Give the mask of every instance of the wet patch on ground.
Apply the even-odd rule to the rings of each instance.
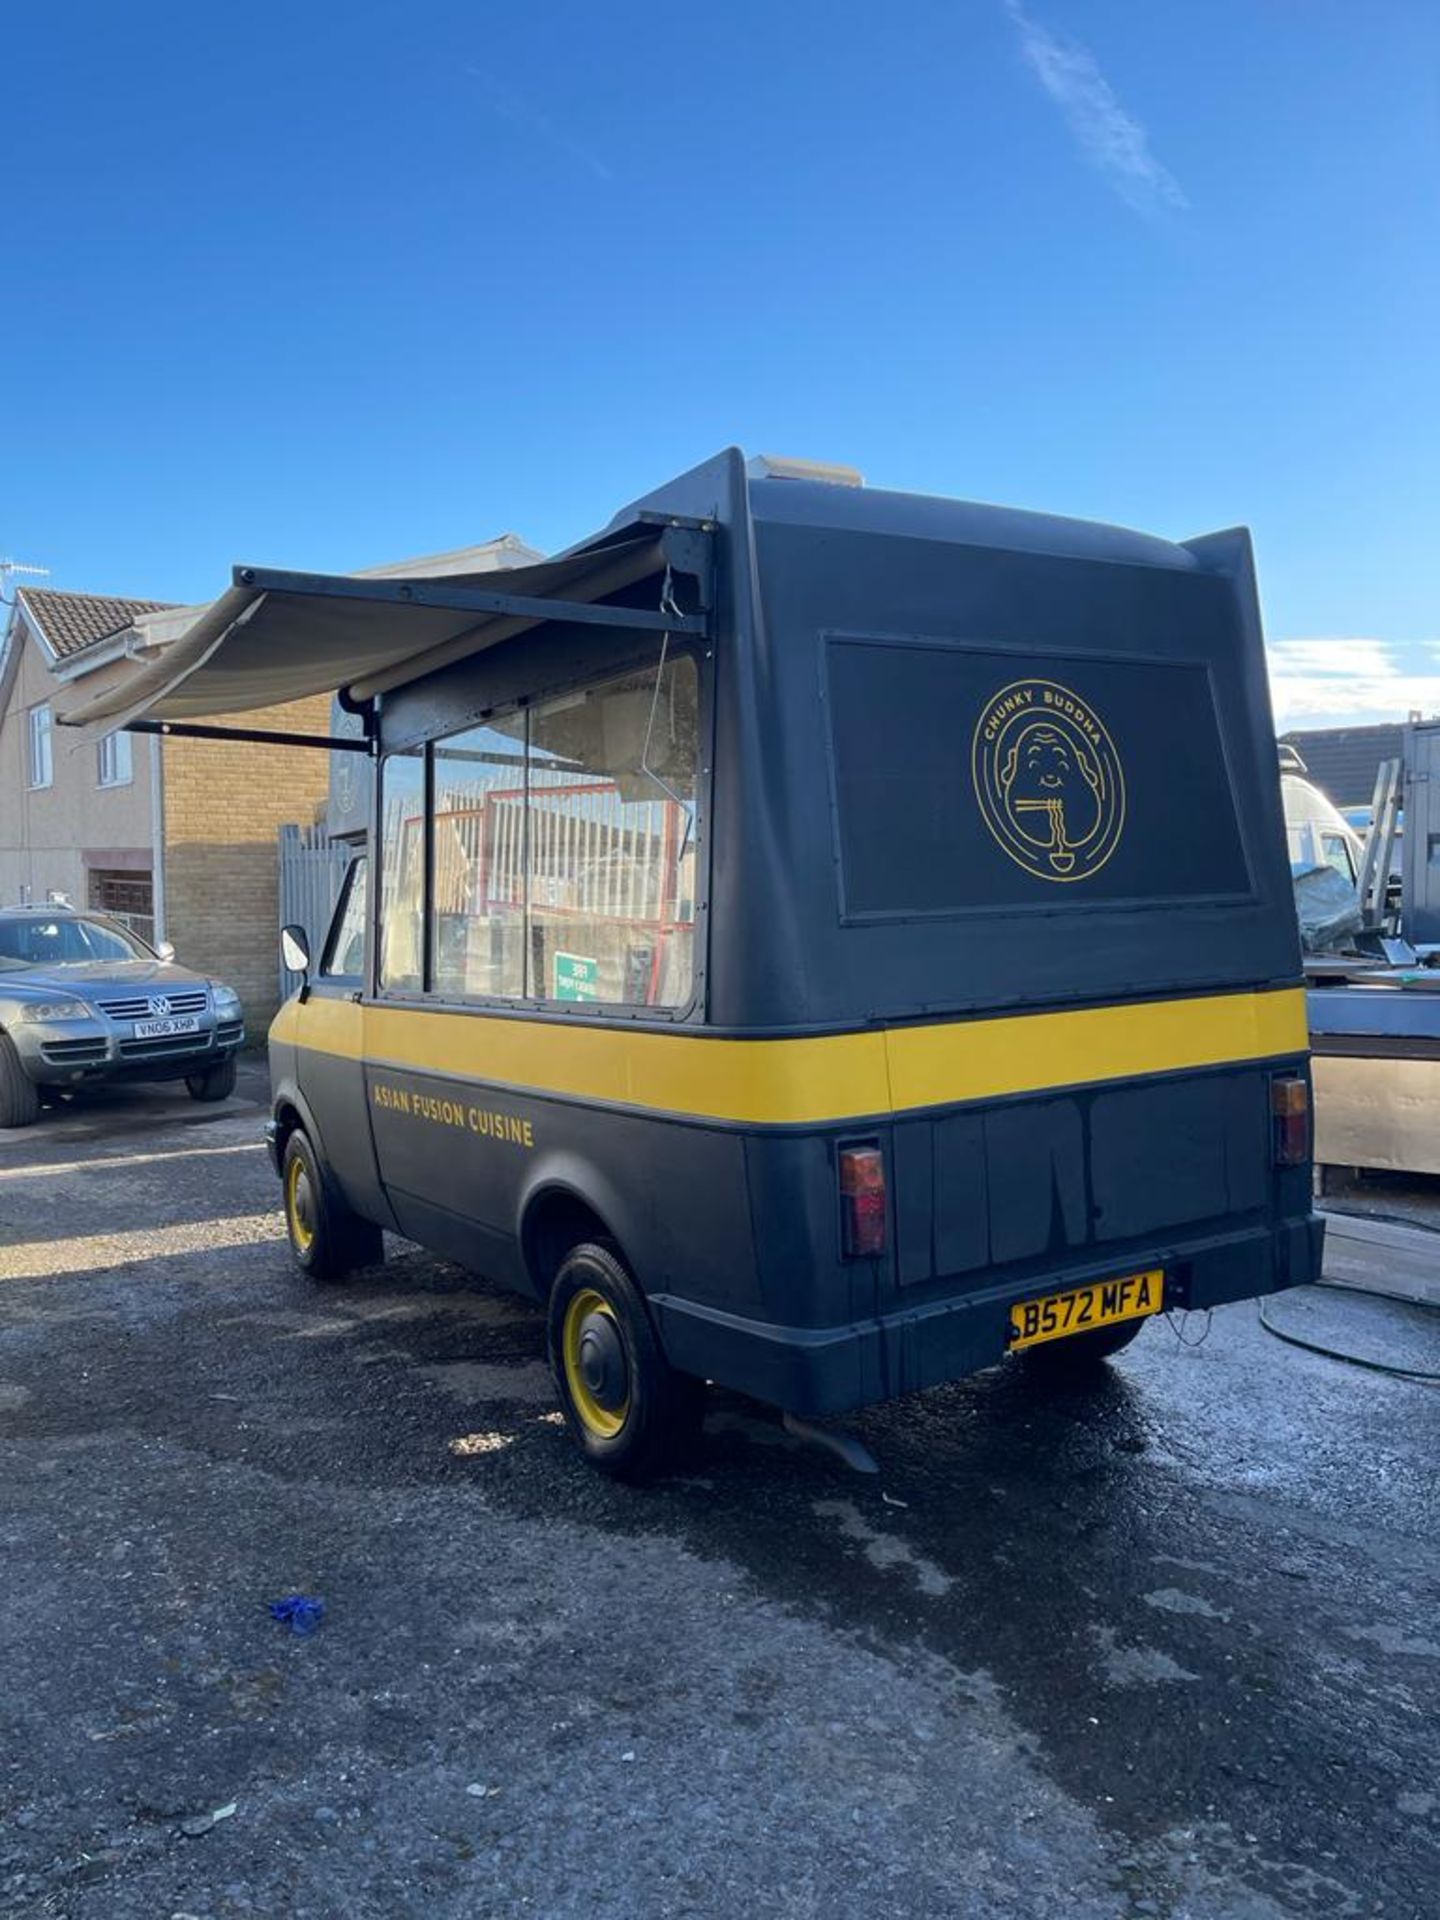
[[[682,1474],[645,1493],[609,1486],[578,1464],[554,1408],[538,1311],[395,1242],[387,1266],[332,1290],[297,1282],[278,1239],[199,1232],[206,1222],[275,1219],[273,1177],[245,1145],[241,1118],[134,1135],[88,1201],[86,1145],[47,1144],[66,1185],[0,1158],[0,1655],[0,1915],[293,1914],[731,1914],[747,1905],[799,1914],[1174,1915],[1194,1920],[1426,1912],[1439,1862],[1433,1779],[1436,1585],[1433,1391],[1343,1368],[1270,1339],[1248,1305],[1223,1312],[1195,1347],[1156,1324],[1091,1392],[1043,1394],[1015,1367],[867,1413],[853,1424],[882,1467],[863,1480],[738,1396],[715,1394],[704,1446]],[[286,1635],[265,1609],[284,1592],[322,1593],[328,1615],[312,1639]],[[34,1258],[81,1237],[89,1264]],[[236,1813],[192,1836],[183,1825],[235,1802]]]

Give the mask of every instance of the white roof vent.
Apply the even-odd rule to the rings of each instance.
[[[766,454],[752,456],[747,462],[747,475],[753,479],[775,478],[796,479],[848,487],[864,487],[864,475],[857,469],[846,465]]]

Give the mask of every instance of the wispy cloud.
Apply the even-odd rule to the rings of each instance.
[[[1440,711],[1440,643],[1402,649],[1374,638],[1282,639],[1268,648],[1269,677],[1278,731],[1309,725],[1335,725],[1404,720],[1412,710],[1431,715]]]
[[[1152,153],[1146,128],[1125,109],[1086,46],[1053,32],[1028,14],[1020,0],[1001,0],[1017,31],[1022,57],[1061,112],[1083,153],[1130,206],[1141,212],[1185,208],[1190,204],[1175,177]]]
[[[495,115],[520,131],[551,146],[602,180],[611,181],[615,177],[613,171],[602,158],[575,138],[549,116],[517,96],[497,89],[491,75],[483,70],[471,67],[465,69],[467,74],[483,83],[487,106]]]

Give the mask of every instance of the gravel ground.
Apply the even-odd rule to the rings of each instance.
[[[337,1290],[313,1290],[291,1274],[258,1127],[264,1082],[250,1067],[238,1102],[208,1111],[162,1094],[114,1097],[0,1142],[0,1915],[88,1920],[534,1916],[993,1916],[995,1920],[1245,1920],[1374,1914],[1428,1920],[1440,1909],[1435,1390],[1312,1356],[1268,1337],[1250,1306],[1148,1331],[1093,1392],[1045,1398],[1010,1367],[870,1413],[853,1423],[883,1467],[868,1479],[785,1434],[768,1410],[717,1393],[702,1454],[689,1473],[644,1493],[609,1486],[580,1466],[558,1424],[534,1310],[397,1242],[386,1267]],[[324,1624],[300,1638],[270,1620],[267,1602],[294,1591],[324,1596]],[[1358,1301],[1372,1343],[1402,1309]]]

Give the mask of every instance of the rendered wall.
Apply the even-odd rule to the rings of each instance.
[[[77,905],[87,905],[87,866],[118,866],[148,872],[151,865],[151,760],[147,743],[137,738],[132,745],[133,778],[127,786],[100,787],[95,740],[55,726],[52,732],[53,783],[48,789],[29,789],[28,714],[33,705],[48,701],[53,708],[67,689],[50,672],[36,644],[26,635],[16,638],[22,649],[12,693],[0,719],[0,904],[15,904],[28,886],[32,900],[43,901],[50,890],[64,891]]]

